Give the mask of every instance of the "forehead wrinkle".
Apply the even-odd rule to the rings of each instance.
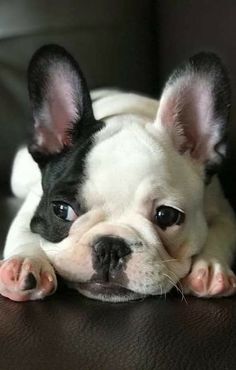
[[[158,145],[145,129],[143,126],[140,130],[136,125],[130,125],[134,127],[126,127],[111,138],[101,142],[93,147],[87,158],[86,179],[82,192],[84,197],[90,206],[93,206],[93,203],[101,204],[111,211],[114,207],[122,209],[127,208],[131,203],[138,186],[145,177],[150,177],[150,174],[157,172],[160,162],[163,164],[165,157],[162,147]],[[164,170],[158,169],[162,172]]]
[[[183,199],[191,197],[192,201],[199,190],[199,176],[195,172],[186,157],[177,153],[169,141],[164,141],[162,135],[157,137],[152,134],[143,126],[131,124],[121,130],[111,137],[104,141],[98,141],[98,144],[93,147],[87,158],[86,175],[85,182],[82,187],[82,193],[88,208],[96,206],[104,208],[107,213],[112,214],[117,214],[123,212],[134,204],[138,187],[142,184],[144,179],[155,179],[155,187],[160,193],[160,197],[179,206],[185,202]],[[197,189],[191,196],[191,189]],[[148,193],[144,188],[143,194]],[[194,180],[195,186],[191,185]],[[154,192],[150,188],[149,191]]]
[[[134,208],[142,212],[147,210],[151,211],[151,207],[154,206],[166,205],[183,209],[185,208],[186,201],[185,194],[182,187],[173,187],[169,181],[161,182],[153,176],[148,179],[145,179],[141,182],[136,191],[134,201]]]

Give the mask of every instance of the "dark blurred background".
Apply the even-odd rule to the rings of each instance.
[[[26,87],[26,70],[31,56],[38,47],[48,43],[59,43],[68,49],[78,60],[91,88],[106,86],[112,86],[141,92],[157,98],[168,75],[177,64],[191,55],[202,50],[214,51],[222,58],[231,76],[233,93],[232,102],[232,116],[230,129],[231,153],[221,173],[227,195],[236,207],[236,144],[236,0],[29,0],[0,0],[0,176],[0,256],[9,225],[21,203],[10,195],[9,181],[12,160],[17,147],[25,141],[31,120]],[[181,298],[175,294],[131,303],[108,304],[83,298],[74,291],[62,291],[41,302],[16,303],[0,297],[0,370],[55,370],[93,369],[100,370],[127,370],[236,369],[236,348],[235,321],[236,303],[235,296],[219,299],[199,299],[192,297]]]
[[[236,205],[236,196],[234,188],[236,155],[235,156],[236,128],[235,123],[236,117],[236,1],[232,0],[164,0],[160,1],[154,0],[40,0],[0,0],[0,127],[1,131],[0,150],[0,187],[2,192],[9,192],[9,180],[12,158],[17,147],[25,141],[27,129],[31,121],[26,86],[26,69],[31,56],[36,49],[45,43],[58,43],[64,46],[77,58],[86,77],[90,88],[105,86],[111,86],[138,91],[158,98],[164,82],[171,71],[178,63],[198,51],[207,50],[216,52],[223,60],[229,72],[232,83],[232,112],[230,132],[231,146],[231,155],[224,168],[222,177],[224,181],[228,178],[225,185],[226,192]]]

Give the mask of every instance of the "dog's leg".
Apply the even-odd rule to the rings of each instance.
[[[207,241],[201,253],[193,258],[192,268],[188,276],[183,279],[182,283],[184,287],[185,293],[189,293],[202,297],[215,297],[228,296],[236,293],[236,277],[231,268],[233,261],[234,253],[236,246],[236,225],[234,213],[228,202],[224,197],[221,187],[217,178],[215,177],[207,190],[205,202],[207,218],[209,226],[209,229]]]
[[[12,224],[8,234],[4,252],[4,260],[0,261],[0,294],[13,300],[18,301],[32,300],[41,299],[55,291],[57,286],[57,282],[55,272],[46,255],[40,245],[40,236],[32,233],[30,229],[30,221],[39,202],[40,196],[37,190],[33,189],[28,196]]]

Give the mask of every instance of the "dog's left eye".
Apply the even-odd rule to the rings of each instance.
[[[185,218],[185,214],[179,210],[178,209],[167,206],[160,206],[156,211],[155,218],[155,222],[160,228],[165,229],[174,225],[179,225],[183,223]]]
[[[61,219],[67,221],[71,222],[75,220],[78,216],[77,215],[74,211],[72,207],[69,204],[62,202],[55,201],[57,202],[53,202],[53,210],[55,215]]]

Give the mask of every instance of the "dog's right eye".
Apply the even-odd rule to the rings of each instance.
[[[183,223],[185,218],[185,214],[181,211],[175,208],[163,205],[158,208],[157,208],[155,216],[155,222],[158,226],[164,230],[169,227],[173,226],[174,225],[179,225]]]
[[[64,202],[55,201],[54,203],[53,201],[53,211],[56,216],[61,219],[65,221],[71,222],[75,220],[78,216],[70,205]]]

